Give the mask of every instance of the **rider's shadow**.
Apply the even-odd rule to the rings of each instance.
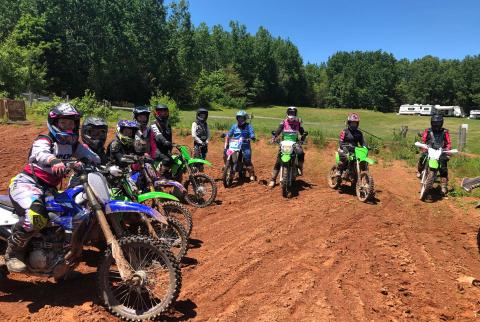
[[[341,185],[338,189],[338,191],[342,194],[348,194],[356,198],[357,198],[356,191],[355,187],[350,185]],[[377,190],[374,196],[369,200],[365,202],[367,204],[376,205],[381,201],[378,197],[378,193],[382,192],[381,190]]]
[[[196,310],[197,306],[191,299],[176,301],[172,310],[172,314],[168,316],[161,316],[159,320],[172,321],[184,321],[192,319],[197,316]]]
[[[293,189],[292,193],[292,197],[299,196],[299,193],[302,191],[309,189],[311,189],[317,185],[313,184],[307,182],[303,180],[296,180],[294,184],[295,184],[295,189]]]
[[[47,280],[36,282],[15,280],[7,278],[0,283],[0,291],[5,294],[0,295],[0,302],[22,302],[32,302],[27,305],[30,313],[36,313],[47,305],[65,307],[74,307],[92,301],[96,302],[96,297],[91,295],[95,293],[96,287],[96,271],[89,273],[85,273],[73,280],[62,283],[57,283]],[[68,296],[59,296],[59,294],[68,294]]]

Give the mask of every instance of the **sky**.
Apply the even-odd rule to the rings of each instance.
[[[462,59],[465,55],[480,55],[480,0],[336,0],[332,1],[316,0],[299,0],[293,1],[277,0],[189,0],[192,21],[196,27],[203,21],[209,26],[219,24],[228,29],[229,21],[234,20],[246,25],[249,32],[254,34],[260,26],[264,26],[275,37],[287,38],[297,45],[305,63],[317,63],[326,62],[331,55],[338,51],[369,50],[383,50],[391,53],[398,59],[404,58],[413,59],[429,55],[447,59],[455,58]]]

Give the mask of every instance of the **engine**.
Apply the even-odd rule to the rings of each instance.
[[[28,254],[28,263],[31,271],[39,273],[51,273],[57,264],[63,261],[66,248],[68,236],[63,230],[58,228],[54,229],[49,229],[42,231],[42,234],[37,237],[32,238],[30,243],[31,249]]]

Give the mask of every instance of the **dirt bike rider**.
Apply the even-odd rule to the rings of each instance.
[[[134,146],[135,136],[139,128],[138,122],[131,120],[120,120],[117,124],[115,137],[109,145],[107,149],[108,154],[110,163],[118,166],[124,168],[128,167],[131,163],[124,159],[124,155],[136,155],[135,147]]]
[[[452,145],[451,142],[451,138],[448,129],[443,128],[444,120],[442,115],[434,114],[431,118],[431,127],[426,129],[425,130],[422,135],[422,142],[433,148],[441,148],[446,150],[450,150]],[[441,188],[442,194],[446,195],[448,192],[448,167],[447,163],[449,160],[450,155],[442,154],[439,161],[440,168],[439,169],[439,174],[441,182]],[[421,173],[424,169],[425,159],[427,155],[427,151],[423,151],[417,165],[417,177],[421,178]]]
[[[155,108],[155,115],[156,121],[150,127],[150,155],[153,159],[161,162],[160,175],[163,178],[168,173],[173,163],[172,154],[172,138],[173,138],[171,126],[169,122],[169,110],[167,106],[163,104],[158,104]]]
[[[105,147],[105,143],[107,138],[108,130],[108,124],[103,118],[99,117],[91,117],[86,118],[82,125],[81,130],[81,137],[83,144],[89,148],[99,156],[103,165],[108,161],[108,157],[106,153]]]
[[[302,126],[302,121],[297,116],[297,108],[292,106],[287,108],[286,115],[286,119],[281,122],[275,133],[271,139],[272,144],[277,137],[283,133],[296,133],[301,136],[300,141],[304,140],[303,136],[305,132]],[[281,159],[280,161],[281,154],[278,150],[277,158],[274,167],[272,171],[272,176],[268,186],[272,188],[275,186],[276,178],[278,175],[280,169]],[[298,158],[298,167],[299,175],[303,175],[304,152],[302,148],[301,144],[295,144],[295,152]]]
[[[337,169],[336,175],[341,176],[346,169],[348,165],[348,155],[355,153],[355,147],[363,147],[367,145],[364,139],[363,134],[359,129],[360,118],[357,113],[352,113],[348,115],[346,123],[347,126],[348,127],[341,131],[339,138],[339,146],[338,151],[340,159],[340,162]]]
[[[39,231],[47,225],[49,219],[45,204],[44,198],[47,191],[55,190],[57,185],[61,183],[64,175],[68,169],[62,160],[69,159],[73,156],[78,159],[85,159],[94,163],[100,163],[100,158],[88,148],[78,142],[81,113],[72,105],[68,103],[60,103],[51,109],[48,114],[47,126],[49,131],[48,135],[39,135],[34,141],[28,157],[28,162],[21,173],[12,179],[9,188],[9,195],[14,206],[16,214],[20,216],[19,222],[13,227],[11,235],[8,239],[5,257],[7,267],[10,272],[24,272],[27,267],[25,263],[25,248],[29,240]],[[81,163],[77,162],[74,166],[81,167]]]
[[[150,133],[150,127],[148,126],[150,114],[149,108],[145,106],[138,106],[133,109],[133,119],[139,124],[139,128],[135,136],[135,140],[134,145],[136,152],[140,154],[145,153],[149,153],[150,149],[149,139]]]
[[[247,170],[251,181],[255,181],[256,179],[254,168],[251,157],[251,146],[250,141],[255,141],[256,139],[255,133],[252,125],[247,122],[248,114],[244,110],[240,110],[240,111],[236,113],[236,117],[237,123],[233,124],[230,129],[225,138],[224,153],[224,163],[226,163],[226,151],[228,147],[229,142],[229,138],[234,138],[236,139],[243,138],[244,140],[241,148],[243,156],[244,164]]]
[[[105,144],[108,132],[108,124],[104,119],[100,117],[90,116],[85,119],[82,124],[80,132],[82,141],[83,144],[99,156],[102,164],[106,164],[108,161],[108,157],[105,148]],[[70,179],[69,183],[69,187],[73,187],[81,184],[80,181],[80,173],[74,173]]]
[[[197,158],[205,159],[208,151],[208,145],[210,138],[210,130],[207,123],[208,115],[208,110],[205,108],[198,108],[196,115],[196,120],[192,123],[191,134],[194,141],[194,157]]]

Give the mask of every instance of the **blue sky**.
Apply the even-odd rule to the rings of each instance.
[[[430,54],[442,58],[462,58],[467,55],[480,54],[480,0],[338,0],[332,1],[316,0],[299,0],[295,1],[277,0],[189,0],[192,20],[195,25],[205,21],[210,27],[218,23],[227,28],[230,20],[236,20],[246,25],[250,33],[255,33],[259,26],[264,26],[275,36],[289,38],[297,45],[305,62],[319,63],[326,61],[335,51],[370,50],[382,50],[393,53],[397,59],[403,58],[414,59]]]

